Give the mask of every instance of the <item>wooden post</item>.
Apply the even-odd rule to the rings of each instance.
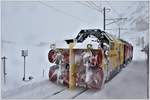
[[[3,61],[3,67],[4,79],[4,84],[6,84],[6,73],[7,75],[6,70],[6,61],[5,61],[7,58],[5,56],[1,58]]]
[[[69,66],[70,64],[69,71],[69,87],[70,89],[74,89],[76,86],[76,71],[75,58],[75,54],[73,48],[75,44],[74,43],[70,43],[69,46]]]

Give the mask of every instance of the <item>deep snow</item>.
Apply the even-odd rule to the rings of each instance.
[[[71,90],[59,84],[55,84],[51,82],[47,79],[37,82],[31,84],[25,85],[17,89],[16,89],[9,91],[2,92],[2,98],[13,99],[25,99],[29,98],[39,99],[43,98],[44,99],[48,98],[63,99],[70,99],[74,98],[87,99],[103,99],[101,98],[121,99],[126,98],[126,99],[130,98],[139,99],[145,99],[147,96],[147,67],[145,59],[140,61],[133,61],[129,64],[128,64],[126,68],[122,69],[121,72],[116,75],[113,79],[106,83],[103,89],[101,90],[86,90],[82,88],[77,88],[73,90]]]

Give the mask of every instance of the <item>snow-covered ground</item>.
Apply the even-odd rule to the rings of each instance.
[[[67,99],[77,98],[84,99],[94,99],[109,98],[113,99],[126,98],[126,99],[130,98],[139,99],[143,99],[147,98],[147,68],[146,61],[144,60],[139,61],[135,60],[128,64],[126,68],[122,69],[122,71],[118,74],[111,80],[105,84],[104,88],[101,90],[86,90],[82,88],[78,88],[73,90],[69,90],[69,89],[61,85],[59,85],[52,83],[47,79],[37,82],[22,86],[20,88],[9,91],[2,92],[2,98],[13,99],[25,99],[29,98],[40,99],[53,98]]]
[[[32,76],[33,78],[33,80],[26,82],[22,81],[23,76],[24,66],[23,57],[21,55],[22,46],[18,45],[17,45],[8,44],[4,45],[5,50],[4,55],[7,57],[6,62],[6,74],[7,72],[6,79],[6,84],[4,84],[3,75],[3,67],[1,67],[2,69],[2,89],[3,91],[7,90],[11,90],[15,88],[17,88],[25,84],[31,83],[35,81],[39,81],[46,78],[47,79],[49,67],[50,67],[50,64],[48,63],[47,54],[49,50],[48,46],[44,47],[28,46],[28,56],[26,58],[26,78],[28,79],[29,76]],[[43,74],[43,70],[44,72],[44,77]],[[11,47],[11,51],[10,49]],[[46,48],[48,49],[45,49]]]

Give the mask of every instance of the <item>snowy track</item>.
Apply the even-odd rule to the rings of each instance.
[[[65,88],[66,87],[63,87],[59,85],[59,86],[54,84],[47,80],[37,83],[34,84],[34,83],[21,87],[13,91],[9,91],[3,94],[5,95],[1,97],[8,98],[43,98],[53,95],[59,91]]]
[[[39,99],[37,98],[47,99],[52,98],[59,99],[71,99],[80,98],[85,99],[90,98],[90,99],[109,98],[146,98],[147,86],[147,70],[146,61],[133,61],[117,75],[110,81],[108,82],[102,90],[96,90],[98,91],[93,90],[89,90],[82,88],[76,88],[75,90],[71,90],[66,87],[59,85],[53,83],[48,80],[46,80],[39,82],[26,85],[19,88],[15,90],[11,91],[3,92],[2,94],[2,98],[15,99],[19,98],[20,99],[30,98]]]
[[[36,99],[40,98],[44,99],[53,98],[74,98],[81,94],[82,93],[88,89],[84,89],[78,88],[74,90],[69,90],[68,88],[61,85],[58,85],[53,83],[48,80],[45,80],[37,83],[35,83],[29,84],[21,87],[15,90],[4,92],[2,98],[14,99],[18,98],[19,99],[24,99],[29,98]]]

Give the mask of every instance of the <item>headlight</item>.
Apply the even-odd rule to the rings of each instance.
[[[92,47],[93,49],[92,44],[87,44],[87,49],[92,49]]]

